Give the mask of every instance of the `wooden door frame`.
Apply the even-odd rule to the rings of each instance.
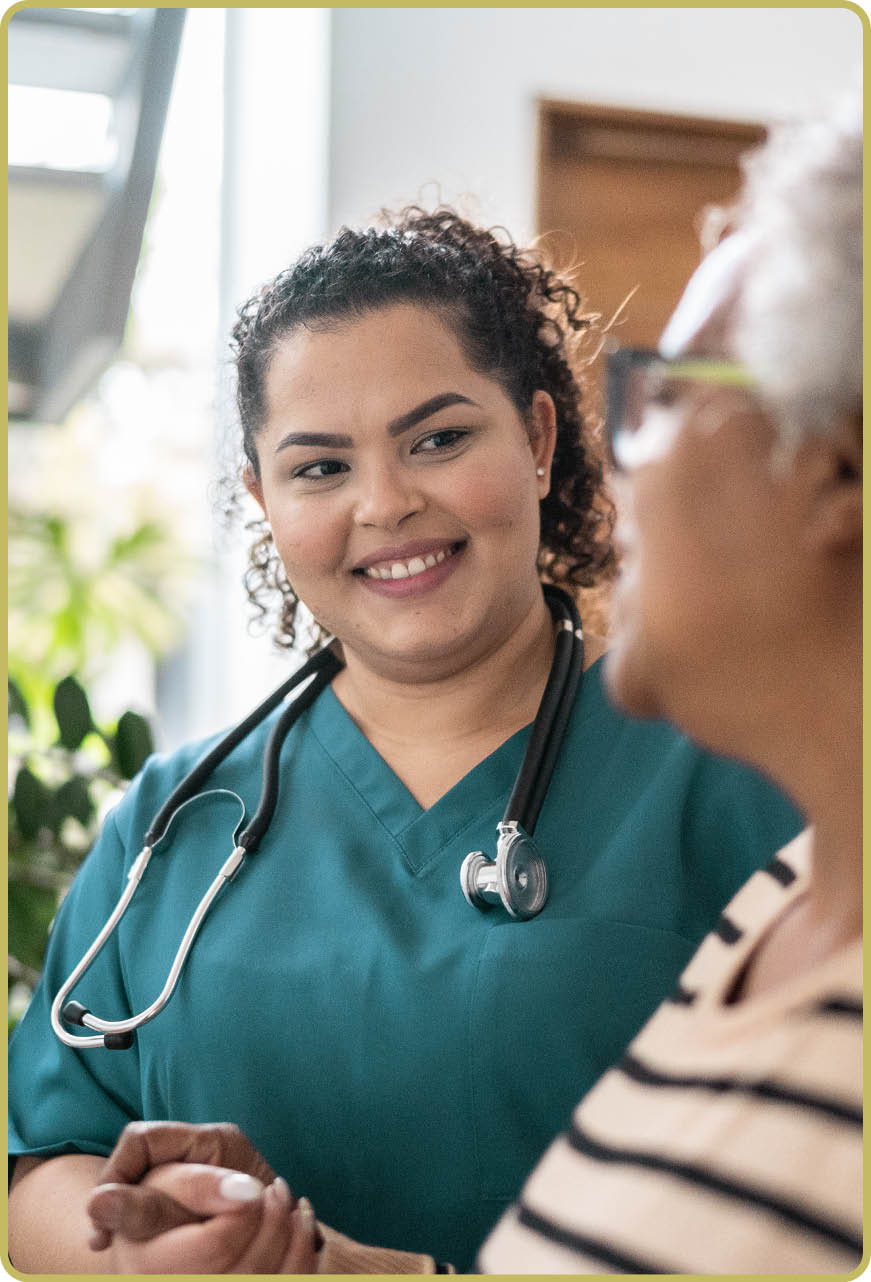
[[[666,164],[670,158],[680,163],[719,164],[733,162],[737,152],[747,150],[763,141],[767,129],[759,122],[682,115],[539,96],[537,102],[536,201],[536,224],[541,232],[542,175],[546,158],[553,152],[554,132],[586,134],[584,149],[576,148],[577,153],[602,158],[649,160]],[[651,148],[654,139],[660,146]]]

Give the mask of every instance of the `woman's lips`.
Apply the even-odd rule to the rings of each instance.
[[[354,572],[363,586],[381,595],[392,597],[404,597],[431,590],[438,586],[454,572],[466,546],[465,542],[458,542],[437,550],[400,559],[385,560]]]
[[[427,568],[433,568],[454,554],[461,544],[454,544],[446,548],[441,548],[434,552],[383,562],[368,567],[362,572],[368,577],[385,581],[404,579],[422,574]]]

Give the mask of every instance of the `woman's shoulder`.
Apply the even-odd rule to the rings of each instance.
[[[650,770],[671,772],[676,766],[684,774],[693,767],[698,759],[706,754],[673,724],[663,720],[636,717],[624,711],[610,694],[607,678],[607,653],[604,649],[585,669],[575,699],[575,705],[568,732],[569,752],[582,752],[586,758],[593,751],[600,768],[610,765],[621,771],[625,769],[634,775],[636,768],[645,773]]]
[[[609,693],[606,675],[606,653],[603,652],[585,671],[577,700],[578,715],[573,719],[575,731],[595,735],[604,747],[610,742],[619,754],[628,759],[647,760],[661,768],[676,767],[683,776],[702,791],[731,792],[747,787],[750,791],[784,798],[780,789],[751,765],[716,753],[699,744],[673,723],[659,719],[640,718],[623,711]]]
[[[799,832],[804,821],[793,803],[776,784],[750,765],[718,755],[697,744],[673,724],[660,720],[641,720],[624,713],[609,697],[603,670],[605,660],[599,659],[585,673],[577,714],[573,718],[566,751],[566,770],[574,769],[599,796],[622,798],[637,816],[642,810],[679,820],[682,841],[713,859],[725,852],[743,852],[737,863],[749,873]],[[731,894],[736,885],[726,887]]]
[[[151,754],[111,814],[112,820],[123,829],[133,816],[152,810],[156,813],[172,793],[199,764],[232,734],[234,727],[230,726],[206,736],[190,740],[170,750]],[[271,728],[281,712],[280,706],[230,748],[225,757],[217,761],[202,783],[203,787],[231,787],[236,791],[245,791],[260,778],[264,751]]]

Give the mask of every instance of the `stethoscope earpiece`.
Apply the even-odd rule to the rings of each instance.
[[[548,891],[546,867],[533,841],[514,821],[498,824],[499,833],[496,860],[491,860],[481,851],[470,852],[462,862],[460,878],[464,896],[471,906],[484,910],[500,902],[509,914],[516,919],[527,920],[539,913],[546,902]]]
[[[60,1019],[65,1023],[88,1027],[85,1017],[91,1015],[91,1011],[78,1002],[70,1000],[60,1009]],[[108,1049],[128,1049],[133,1045],[134,1033],[130,1031],[118,1033],[106,1033],[103,1037],[103,1045]]]

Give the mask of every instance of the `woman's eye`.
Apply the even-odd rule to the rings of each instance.
[[[336,459],[326,459],[307,464],[297,469],[293,474],[294,478],[299,478],[307,480],[317,480],[332,477],[348,469],[348,464]]]
[[[662,407],[669,407],[677,402],[679,395],[679,390],[675,380],[660,377],[651,379],[646,390],[645,400],[647,404]]]
[[[468,432],[458,429],[444,429],[428,435],[415,444],[412,452],[416,453],[423,452],[437,452],[449,449],[467,436]]]

